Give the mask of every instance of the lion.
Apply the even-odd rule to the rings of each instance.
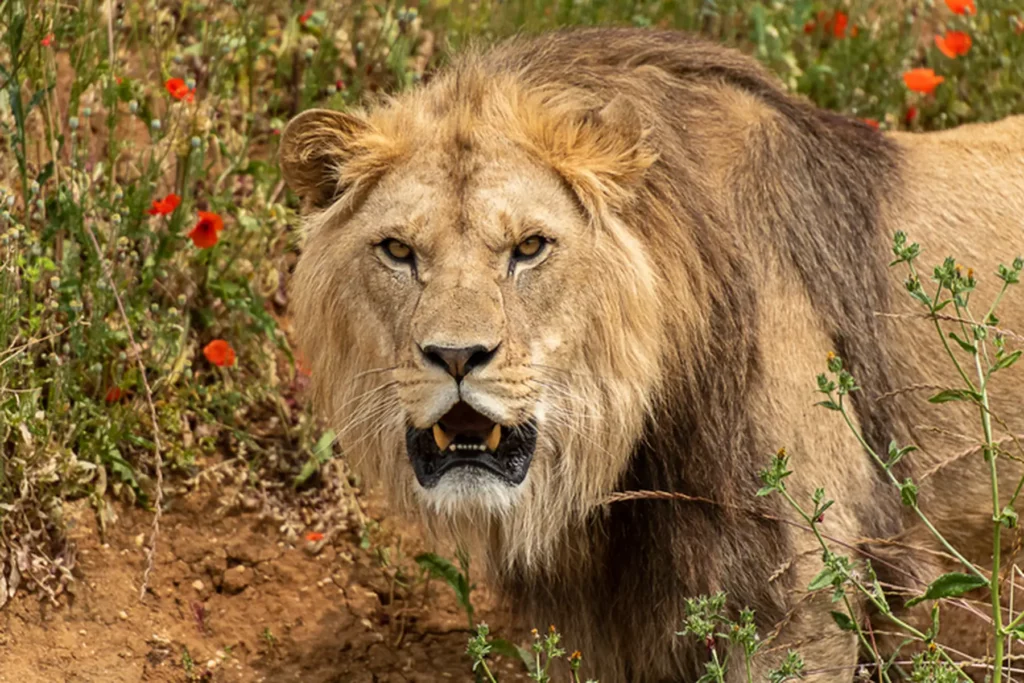
[[[896,468],[900,478],[918,475],[922,508],[972,562],[991,567],[992,507],[987,467],[958,430],[976,432],[977,414],[962,404],[929,405],[918,389],[956,383],[933,326],[903,291],[906,271],[889,267],[894,232],[903,230],[937,260],[952,253],[982,274],[975,296],[990,302],[999,283],[989,275],[1021,249],[1024,208],[1024,117],[930,134],[884,133],[788,94],[753,58],[686,34],[636,28],[568,29],[464,52],[424,85],[360,111],[307,110],[288,123],[279,148],[284,179],[303,200],[305,244],[292,281],[294,326],[312,374],[313,398],[352,463],[406,514],[420,515],[432,531],[470,548],[519,615],[535,624],[555,623],[601,681],[693,681],[703,673],[707,646],[675,635],[686,618],[686,598],[725,590],[730,606],[754,609],[760,634],[775,639],[753,663],[759,680],[791,646],[803,655],[809,680],[851,680],[859,662],[857,637],[834,624],[828,596],[805,590],[822,563],[816,540],[779,496],[755,497],[761,471],[782,445],[793,458],[790,492],[806,506],[817,486],[837,500],[821,527],[849,553],[876,540],[878,578],[912,596],[951,564],[839,416],[815,407],[814,379],[831,351],[845,359],[863,390],[851,395],[853,424],[881,454],[890,440],[920,446]],[[983,654],[984,604],[943,610],[958,651]],[[1024,408],[1013,390],[1024,378],[1015,366],[992,388],[992,411],[1020,434],[1024,429]],[[1001,326],[1024,329],[1021,296],[1003,300]],[[609,501],[609,495],[633,491],[673,492],[692,498]],[[1001,459],[1000,484],[1010,492],[1020,471]],[[927,605],[903,615],[926,629]],[[1013,552],[1014,534],[1006,532],[1004,566]],[[864,620],[879,616],[851,596]]]

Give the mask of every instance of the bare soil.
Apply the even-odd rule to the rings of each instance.
[[[118,506],[118,518],[102,539],[95,512],[85,500],[69,504],[70,535],[78,550],[74,591],[56,605],[23,591],[0,612],[0,683],[102,682],[106,683],[211,681],[218,682],[380,682],[473,681],[465,650],[468,636],[467,620],[446,584],[423,581],[411,558],[424,547],[421,534],[406,522],[383,522],[366,548],[365,532],[345,531],[314,542],[303,537],[289,543],[273,522],[256,511],[222,511],[223,492],[197,490],[174,498],[164,517],[146,599],[139,600],[152,515],[137,507]],[[524,636],[501,628],[510,621],[483,586],[473,592],[478,618],[506,637]],[[525,680],[516,664],[498,659],[496,669],[502,681]],[[369,516],[380,518],[382,507],[365,504]]]

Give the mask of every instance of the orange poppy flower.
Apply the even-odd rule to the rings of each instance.
[[[875,129],[880,129],[880,124],[878,120],[871,118],[862,118],[861,121]]]
[[[321,541],[326,536],[322,533],[318,532],[310,532],[305,535],[305,539],[311,543],[315,543]]]
[[[41,38],[40,44],[45,47],[49,47],[52,45],[54,38],[54,34],[47,34],[42,40]]]
[[[977,11],[974,0],[946,0],[946,4],[950,10],[959,15],[963,15],[967,13],[976,14]]]
[[[927,94],[933,93],[937,86],[944,81],[944,77],[936,75],[933,69],[927,68],[916,68],[908,71],[903,74],[903,78],[906,85],[910,90]]]
[[[168,215],[172,213],[181,202],[181,198],[173,193],[171,193],[160,199],[153,200],[151,208],[146,211],[150,215]]]
[[[236,360],[236,355],[234,350],[227,341],[221,339],[217,339],[212,341],[204,347],[203,352],[206,359],[215,365],[222,367],[229,367],[234,365]]]
[[[105,401],[108,403],[114,403],[118,401],[123,397],[124,393],[119,387],[113,385],[108,391],[105,396]]]
[[[217,244],[218,240],[218,233],[224,228],[222,218],[216,213],[204,211],[198,211],[199,219],[188,235],[193,241],[194,245],[199,248],[210,248]]]
[[[972,46],[972,40],[970,35],[964,32],[958,31],[947,31],[944,36],[935,35],[935,43],[937,47],[943,54],[949,58],[954,59],[958,56],[966,55]]]
[[[194,90],[190,89],[184,80],[180,78],[170,78],[165,83],[165,87],[169,94],[175,99],[181,101],[190,102],[194,102]]]

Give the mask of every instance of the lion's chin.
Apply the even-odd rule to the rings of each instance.
[[[471,517],[507,514],[515,507],[522,494],[522,485],[512,486],[485,470],[473,467],[462,467],[452,470],[445,475],[431,488],[418,487],[418,496],[421,502],[435,514],[443,518],[456,519],[467,515]]]

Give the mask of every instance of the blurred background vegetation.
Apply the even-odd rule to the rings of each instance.
[[[0,395],[0,580],[20,565],[23,585],[57,595],[68,583],[73,560],[63,534],[62,502],[88,496],[102,521],[112,519],[114,498],[153,507],[206,469],[230,460],[250,484],[302,491],[320,485],[318,471],[334,454],[331,440],[305,410],[302,391],[309,377],[288,343],[287,281],[301,245],[294,199],[284,187],[274,158],[281,131],[291,116],[311,106],[342,108],[358,104],[366,94],[413,87],[462,43],[574,24],[608,24],[682,28],[743,49],[765,63],[795,93],[888,130],[929,130],[1024,112],[1024,6],[1012,0],[800,0],[768,2],[749,0],[444,0],[421,4],[233,0],[222,2],[0,0]]]

